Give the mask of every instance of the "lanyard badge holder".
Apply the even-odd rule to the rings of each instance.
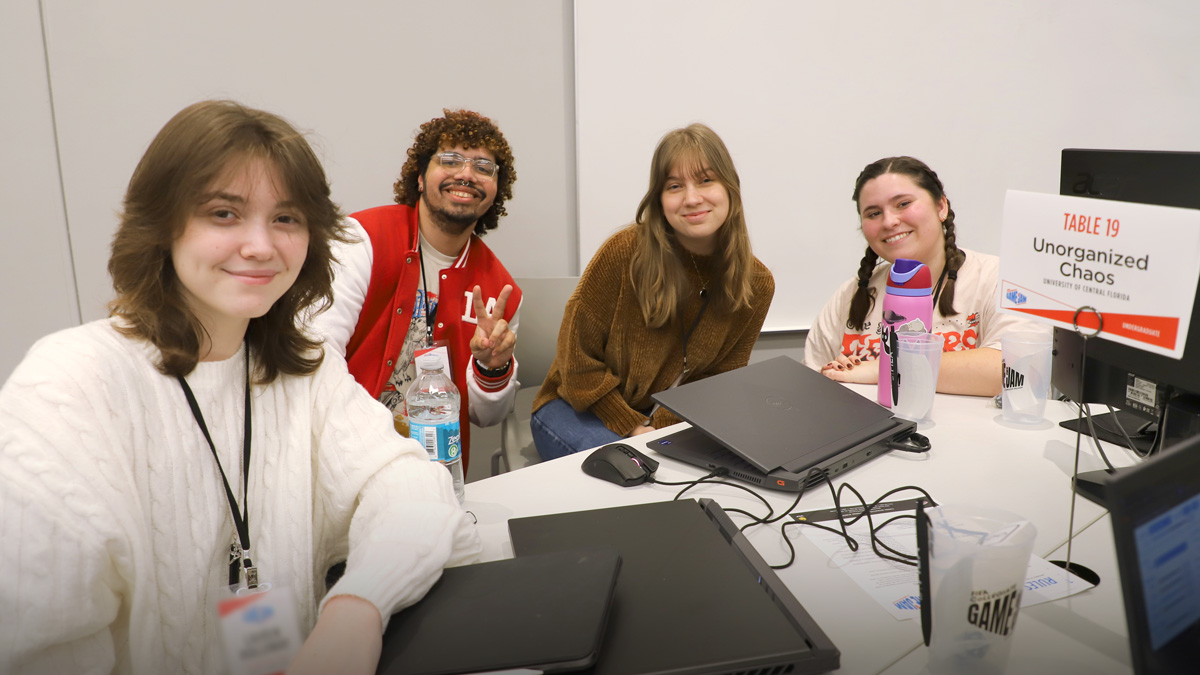
[[[440,297],[437,305],[431,306],[430,299],[430,290],[426,280],[423,252],[419,246],[418,251],[421,270],[421,291],[425,294],[421,301],[426,327],[426,334],[420,345],[413,353],[410,363],[415,365],[417,357],[435,351],[441,354],[449,376],[454,372],[449,350],[449,341],[443,338],[439,339],[434,339],[434,329],[438,310],[440,306]]]
[[[211,450],[223,482],[236,532],[235,540],[230,545],[228,594],[217,605],[227,665],[231,673],[238,675],[264,675],[283,672],[299,651],[302,642],[294,596],[282,588],[272,591],[272,584],[259,582],[258,570],[251,560],[248,519],[248,474],[250,463],[252,429],[248,346],[246,346],[246,371],[243,450],[243,504],[240,512],[196,399],[190,387],[182,376],[178,378],[194,417]]]
[[[252,420],[249,374],[249,347],[243,346],[246,350],[245,366],[244,413],[242,466],[243,484],[243,504],[240,512],[212,439],[197,401],[190,387],[182,376],[177,377],[198,426],[209,446],[221,477],[235,528],[236,536],[230,547],[229,576],[229,586],[236,587],[240,584],[243,571],[247,589],[253,591],[260,587],[257,570],[250,557],[250,547],[248,517],[248,476],[251,454]]]

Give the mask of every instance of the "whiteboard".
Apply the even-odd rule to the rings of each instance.
[[[855,273],[865,247],[851,197],[856,176],[869,161],[902,153],[925,160],[941,177],[956,214],[959,246],[998,254],[1004,193],[1008,188],[1057,194],[1060,151],[1066,147],[1178,150],[1200,150],[1200,49],[1193,33],[1200,24],[1200,4],[1192,0],[1153,0],[1136,4],[1087,0],[1012,0],[1002,3],[963,3],[944,0],[829,2],[692,0],[686,3],[576,0],[576,104],[580,259],[584,264],[611,233],[631,220],[647,187],[652,150],[663,133],[698,120],[712,127],[726,141],[740,174],[747,218],[755,253],[773,272],[777,287],[765,330],[806,329],[837,286]]]

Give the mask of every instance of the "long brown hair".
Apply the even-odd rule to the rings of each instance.
[[[636,221],[632,226],[637,234],[630,267],[631,280],[647,325],[654,329],[673,321],[689,286],[680,244],[663,211],[662,198],[667,179],[675,170],[698,177],[707,170],[728,192],[729,208],[727,219],[717,231],[716,255],[719,278],[709,281],[715,283],[713,303],[716,308],[728,311],[751,305],[754,260],[743,209],[739,177],[726,146],[715,132],[703,124],[696,123],[687,127],[671,131],[660,140],[652,158],[648,190],[638,206]]]
[[[321,164],[302,134],[280,117],[230,101],[202,101],[179,111],[156,135],[134,171],[127,190],[108,265],[117,296],[109,305],[111,313],[124,319],[123,334],[148,340],[161,351],[160,371],[168,375],[185,375],[195,368],[206,329],[188,305],[171,258],[171,244],[182,234],[188,218],[204,195],[226,172],[254,159],[266,160],[275,170],[281,185],[303,216],[309,235],[306,259],[295,282],[264,315],[250,320],[246,338],[251,352],[256,355],[256,381],[271,383],[279,374],[307,374],[315,371],[323,359],[319,341],[308,336],[297,324],[300,315],[312,306],[319,312],[329,305],[332,292],[331,241],[345,241],[339,208],[330,200],[330,190]]]
[[[953,305],[957,273],[965,260],[965,255],[956,245],[955,215],[942,183],[935,172],[922,161],[907,155],[880,159],[867,165],[857,178],[853,195],[857,211],[861,191],[866,183],[885,174],[899,174],[911,178],[915,184],[930,195],[935,204],[946,198],[947,216],[942,223],[945,257],[945,279],[940,294],[937,311],[943,316],[952,316],[958,314]],[[861,330],[875,300],[875,290],[868,285],[880,257],[868,245],[860,262],[858,273],[858,287],[851,300],[846,326],[854,330]]]

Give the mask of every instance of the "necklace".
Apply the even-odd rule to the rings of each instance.
[[[702,299],[706,298],[707,294],[707,280],[701,272],[693,254],[689,252],[689,256],[696,272],[701,281],[701,288],[699,294]]]

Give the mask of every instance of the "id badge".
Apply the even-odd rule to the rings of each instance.
[[[414,380],[420,374],[415,371],[416,358],[428,353],[436,353],[441,355],[443,364],[445,365],[447,375],[453,379],[454,372],[448,347],[448,340],[444,339],[440,339],[433,342],[431,346],[424,346],[414,350],[412,361],[414,370]]]
[[[227,665],[232,675],[282,675],[298,653],[303,642],[294,597],[284,588],[275,588],[265,582],[256,589],[232,588],[230,596],[220,601],[217,607]]]

